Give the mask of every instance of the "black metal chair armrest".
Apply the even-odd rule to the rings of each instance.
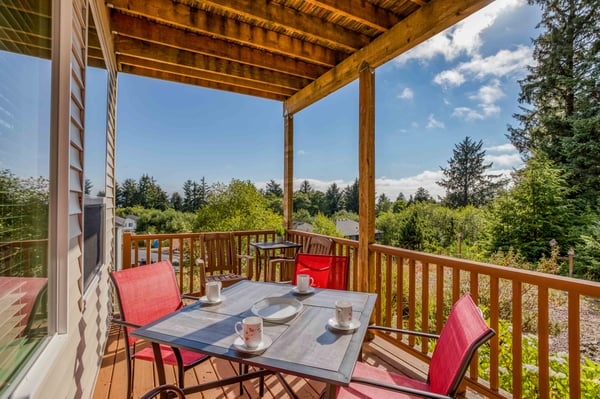
[[[183,299],[193,300],[195,301],[199,300],[200,297],[194,295],[186,294],[182,294],[181,297]]]
[[[398,392],[406,393],[410,395],[424,398],[441,399],[452,399],[452,397],[431,392],[424,391],[413,388],[391,384],[368,379],[360,377],[351,377],[351,383],[363,384],[368,385],[375,386],[380,388]]]
[[[177,398],[181,399],[185,399],[185,395],[183,391],[178,387],[174,385],[167,384],[156,387],[142,396],[140,399],[150,399],[155,397],[161,393],[175,393]]]
[[[428,333],[410,330],[400,329],[389,327],[380,326],[374,325],[369,325],[368,329],[384,331],[388,332],[405,334],[410,335],[418,336],[427,338],[438,339],[439,335]]]
[[[141,325],[136,324],[124,321],[120,319],[112,318],[111,322],[120,325],[124,327],[137,328],[141,327]]]

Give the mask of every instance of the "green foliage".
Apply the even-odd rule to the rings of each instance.
[[[597,215],[594,221],[587,225],[585,230],[581,236],[581,241],[575,248],[574,275],[598,281],[600,281],[600,219]]]
[[[214,185],[207,199],[207,204],[198,211],[194,225],[194,231],[238,231],[274,228],[282,223],[281,217],[269,209],[267,201],[262,194],[251,182],[233,179],[229,185],[220,184]]]
[[[170,207],[170,203],[166,192],[159,185],[154,178],[145,174],[140,177],[138,183],[133,179],[126,179],[122,185],[117,184],[116,193],[116,197],[117,207],[121,208],[130,207],[138,205],[148,209],[155,209],[164,210]]]
[[[526,167],[516,175],[514,188],[500,196],[497,200],[490,204],[487,218],[487,243],[489,252],[493,253],[499,250],[506,251],[512,248],[522,254],[528,260],[533,262],[538,260],[544,255],[548,255],[550,250],[549,243],[553,238],[564,246],[573,245],[575,239],[570,233],[577,224],[577,219],[574,214],[572,202],[568,198],[569,191],[564,176],[564,171],[555,167],[551,161],[544,155],[540,154],[531,158]]]
[[[329,218],[324,215],[319,213],[313,218],[312,222],[313,232],[319,234],[335,237],[343,237],[343,234],[337,230],[335,223]]]
[[[522,398],[539,398],[539,365],[538,361],[539,352],[537,336],[525,333],[522,338],[522,379]],[[513,370],[512,325],[504,320],[499,320],[499,327],[498,336],[500,351],[499,355],[500,381],[500,389],[510,392],[514,391],[512,377],[515,371]],[[564,353],[550,355],[550,398],[560,399],[569,397],[569,372],[568,355]],[[600,373],[600,363],[595,363],[587,358],[582,361],[580,383],[581,397],[591,399],[600,397],[600,381],[598,377]],[[480,366],[480,377],[489,381],[489,364],[490,350],[489,345],[483,345],[479,351]]]
[[[168,209],[164,211],[153,209],[144,210],[138,213],[137,228],[137,233],[151,233],[155,234],[172,233],[191,232],[194,219],[194,214],[180,212],[173,209]]]

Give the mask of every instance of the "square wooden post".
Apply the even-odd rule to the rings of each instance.
[[[293,155],[294,151],[293,142],[293,115],[284,110],[284,180],[283,189],[284,193],[283,204],[283,209],[284,225],[287,230],[292,228],[293,220]]]
[[[359,216],[359,260],[357,280],[359,290],[365,292],[375,292],[375,268],[374,255],[369,249],[369,244],[375,242],[375,78],[374,71],[367,62],[363,62],[359,68]]]

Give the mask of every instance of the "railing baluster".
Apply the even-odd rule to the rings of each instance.
[[[421,331],[425,332],[429,332],[429,262],[423,262],[421,266],[422,278],[422,283],[421,290],[422,294],[421,325]],[[426,338],[421,339],[421,353],[426,354],[428,353],[428,344],[429,340]]]
[[[444,268],[443,264],[438,263],[436,266],[437,269],[436,274],[436,333],[440,334],[443,326],[444,320]]]
[[[569,293],[568,302],[568,329],[569,351],[569,381],[570,399],[581,398],[580,374],[581,370],[580,355],[580,346],[581,342],[580,331],[580,296],[575,293]]]
[[[522,329],[523,325],[522,316],[522,283],[517,280],[513,280],[512,289],[512,329],[512,349],[513,360],[512,364],[513,384],[513,398],[522,398],[522,372],[523,368],[522,359]]]
[[[415,317],[416,295],[416,288],[415,290],[416,282],[415,260],[411,258],[409,261],[409,290],[408,301],[409,311],[408,330],[415,330]],[[409,344],[412,348],[415,344],[415,337],[411,335],[409,338]]]
[[[385,274],[386,282],[385,286],[386,300],[385,312],[386,326],[392,326],[392,308],[393,294],[392,273],[392,269],[393,255],[385,255]]]
[[[541,398],[549,398],[549,320],[548,297],[548,289],[538,285],[538,343],[539,357],[538,361],[539,385],[539,394]]]
[[[404,296],[403,298],[404,290],[404,257],[397,257],[397,328],[404,328],[403,320]],[[401,336],[398,338],[401,339]]]
[[[479,303],[479,277],[478,273],[474,272],[469,272],[469,282],[471,295],[474,301],[477,306]],[[476,352],[471,361],[469,369],[469,374],[471,379],[476,380],[478,379],[478,368],[479,360],[478,355]]]
[[[381,265],[382,259],[382,253],[376,253],[375,262],[375,283],[376,291],[378,294],[375,307],[375,321],[377,325],[382,325],[382,313],[381,309],[383,301],[382,298],[382,263]]]
[[[496,277],[490,277],[490,304],[489,308],[490,322],[490,326],[498,335],[499,331],[499,279]],[[493,391],[498,392],[499,388],[499,340],[497,335],[490,340],[490,387]]]

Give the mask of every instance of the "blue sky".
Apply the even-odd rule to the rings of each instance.
[[[408,197],[421,185],[436,197],[445,193],[435,182],[443,177],[439,167],[446,167],[456,144],[468,136],[477,141],[481,140],[495,172],[507,173],[520,165],[520,159],[506,137],[507,125],[516,123],[512,116],[518,109],[519,80],[525,76],[527,65],[533,64],[531,39],[539,36],[534,26],[539,22],[540,12],[522,0],[498,0],[471,17],[392,61],[376,69],[376,191],[395,199],[401,191]],[[180,191],[185,180],[229,183],[233,178],[252,180],[259,188],[272,179],[281,183],[283,178],[283,123],[281,102],[121,74],[119,80],[117,126],[117,181],[122,182],[127,178],[137,179],[143,174],[150,174],[167,192]],[[294,116],[295,184],[307,179],[314,188],[324,191],[335,181],[342,188],[352,183],[358,174],[358,83],[354,82]]]

